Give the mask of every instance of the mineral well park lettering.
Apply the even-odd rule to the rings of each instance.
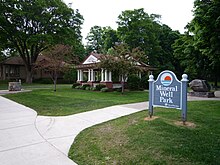
[[[165,87],[161,85],[156,85],[156,90],[159,91],[160,95],[159,101],[165,103],[173,104],[173,102],[172,98],[174,97],[174,93],[172,92],[177,92],[178,90],[178,86],[172,87]]]

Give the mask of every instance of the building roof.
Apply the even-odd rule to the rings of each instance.
[[[24,62],[22,58],[17,56],[13,56],[15,57],[10,57],[3,61],[2,64],[9,65],[24,65]],[[37,61],[41,61],[45,59],[46,59],[46,57],[42,55],[39,55],[37,59]]]
[[[95,69],[93,68],[97,69],[98,67],[97,68],[97,63],[99,63],[102,56],[106,56],[102,54],[98,54],[93,52],[91,54],[87,56],[83,62],[79,65],[76,66],[76,69],[88,69],[92,68]],[[149,70],[156,70],[156,68],[152,67],[149,65],[145,63],[141,62],[137,62],[137,65],[141,66],[139,67],[147,68]]]
[[[4,62],[3,60],[2,64],[13,65],[24,65],[24,63],[21,57],[9,57],[11,58],[7,58]]]

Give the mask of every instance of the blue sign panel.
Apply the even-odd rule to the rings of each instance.
[[[174,73],[170,71],[164,71],[160,73],[157,79],[153,84],[153,106],[158,106],[170,108],[181,108],[181,83],[176,77]]]
[[[156,106],[171,108],[181,109],[182,111],[182,120],[184,124],[185,124],[187,117],[187,81],[188,83],[187,77],[189,77],[185,74],[182,75],[182,79],[180,82],[176,77],[176,75],[172,72],[167,70],[160,73],[156,81],[154,80],[154,76],[152,75],[149,76],[149,114],[151,118],[153,115],[153,107]]]

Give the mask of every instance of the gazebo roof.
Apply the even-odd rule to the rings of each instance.
[[[102,54],[93,53],[93,52],[88,56],[87,56],[83,62],[79,65],[76,66],[77,69],[84,69],[93,68],[97,68],[97,65],[96,64],[100,62],[100,56],[101,58]]]
[[[100,61],[100,59],[103,54],[98,54],[93,52],[88,56],[86,57],[84,61],[80,64],[76,66],[76,69],[96,69],[98,68],[97,63],[101,62]],[[139,63],[138,61],[138,65],[142,66],[140,67],[148,68],[148,70],[156,70],[156,68],[152,67],[149,65],[145,63],[141,62]]]

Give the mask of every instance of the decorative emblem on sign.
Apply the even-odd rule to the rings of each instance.
[[[160,80],[163,85],[166,86],[170,86],[168,85],[172,84],[173,79],[171,74],[167,73],[163,73],[161,76],[161,80]]]

